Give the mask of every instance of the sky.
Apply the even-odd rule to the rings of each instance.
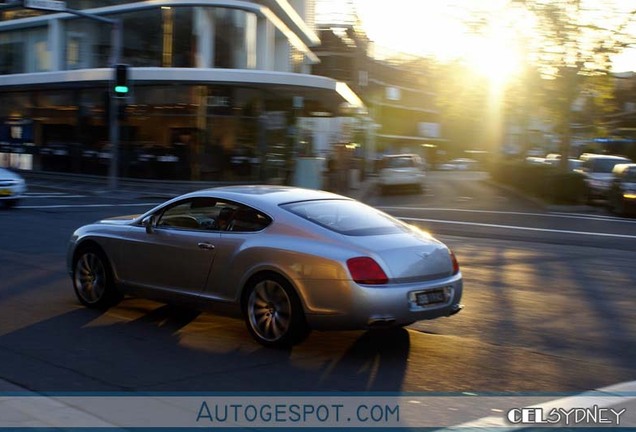
[[[487,39],[477,40],[463,23],[482,12],[494,18],[493,22],[509,23],[514,19],[516,27],[531,24],[518,17],[511,17],[507,0],[317,0],[318,15],[329,11],[336,12],[350,6],[355,6],[363,26],[369,37],[378,46],[424,56],[433,56],[445,61],[457,57],[470,58],[478,68],[493,68],[485,73],[494,73],[496,69],[504,72],[514,70],[514,63],[520,60],[510,25],[503,25],[494,29]],[[614,72],[636,71],[636,48],[631,48],[613,59]],[[613,2],[617,8],[627,11],[636,9],[636,0],[604,0]],[[636,15],[629,30],[636,36]]]

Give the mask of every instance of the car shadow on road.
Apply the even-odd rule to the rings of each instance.
[[[399,391],[403,383],[410,345],[408,332],[403,329],[379,332],[318,332],[303,344],[287,351],[264,348],[251,339],[242,321],[232,318],[220,317],[176,307],[134,300],[130,305],[123,304],[104,313],[82,307],[0,336],[0,376],[10,382],[37,392],[221,392],[324,391]]]
[[[410,338],[408,330],[401,328],[368,331],[363,333],[342,353],[341,357],[333,360],[323,371],[319,383],[320,390],[357,391],[393,391],[397,392],[402,390],[410,348]]]

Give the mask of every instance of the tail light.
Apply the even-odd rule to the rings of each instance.
[[[347,260],[347,266],[354,282],[361,284],[368,284],[379,285],[388,283],[388,278],[385,273],[376,261],[369,257],[358,257]]]
[[[458,273],[460,269],[458,261],[456,258],[455,254],[450,250],[449,249],[450,258],[451,256],[452,268],[452,274],[454,275]]]

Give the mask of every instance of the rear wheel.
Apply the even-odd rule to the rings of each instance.
[[[309,333],[309,328],[306,322],[301,303],[297,295],[289,283],[283,278],[275,274],[265,274],[252,281],[249,287],[244,304],[244,314],[247,327],[252,336],[262,345],[279,348],[290,347],[303,341]]]
[[[95,246],[90,246],[82,249],[75,257],[73,269],[73,283],[75,292],[80,302],[84,305],[88,307],[100,309],[105,309],[116,304],[121,300],[122,296],[115,286],[111,268],[103,252]]]

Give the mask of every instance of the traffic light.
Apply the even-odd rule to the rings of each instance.
[[[128,72],[129,67],[125,64],[117,64],[114,71],[115,75],[113,92],[114,90],[114,96],[120,98],[124,98],[129,95]]]

